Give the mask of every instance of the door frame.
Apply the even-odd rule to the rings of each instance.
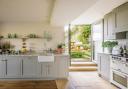
[[[92,53],[91,51],[92,55],[92,56],[91,59],[92,57],[92,62],[95,62],[96,64],[94,53],[94,47],[93,34],[93,25],[100,24],[101,22],[102,26],[102,42],[104,42],[104,20],[102,19],[98,21],[97,21],[90,26],[92,26],[91,31],[91,43],[92,47],[91,45],[92,49]],[[104,48],[102,48],[102,52],[104,52]]]

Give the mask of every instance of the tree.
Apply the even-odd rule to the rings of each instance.
[[[78,35],[78,40],[84,44],[88,44],[89,42],[89,37],[91,34],[91,25],[78,25],[78,26],[80,33]]]

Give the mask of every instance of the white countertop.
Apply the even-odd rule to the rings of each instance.
[[[66,53],[62,54],[46,54],[48,55],[40,54],[20,54],[16,55],[10,54],[11,55],[7,54],[4,54],[0,55],[1,56],[69,56],[69,54],[64,54]]]

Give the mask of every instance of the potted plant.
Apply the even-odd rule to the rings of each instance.
[[[65,44],[60,43],[62,44],[58,44],[57,47],[57,53],[60,54],[63,52],[63,45]]]
[[[106,47],[105,52],[108,53],[112,53],[112,48],[117,45],[118,45],[118,42],[116,41],[106,41],[102,43],[102,45],[105,49]]]

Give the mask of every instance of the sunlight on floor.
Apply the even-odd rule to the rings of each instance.
[[[97,72],[70,72],[69,79],[67,80],[59,80],[55,81],[57,82],[58,89],[118,89],[116,87],[110,84],[110,83],[98,76]]]

